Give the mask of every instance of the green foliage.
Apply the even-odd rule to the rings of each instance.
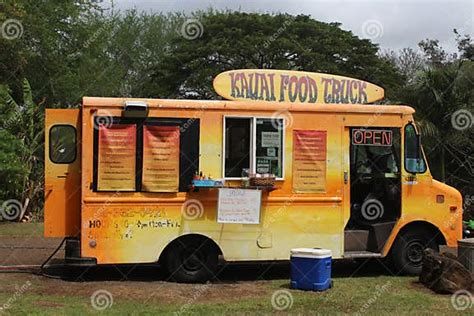
[[[38,98],[47,103],[49,107],[78,107],[84,96],[127,96],[134,92],[136,96],[141,96],[143,92],[142,85],[151,74],[151,70],[167,47],[170,36],[177,36],[174,26],[179,14],[172,15],[139,13],[133,10],[122,13],[104,9],[97,5],[97,1],[80,1],[68,0],[59,2],[50,0],[33,1],[21,0],[7,0],[5,6],[5,18],[14,18],[21,22],[24,31],[22,36],[13,40],[0,39],[2,47],[0,51],[0,84],[9,84],[15,97],[21,97],[21,78],[28,78]]]
[[[4,182],[1,195],[1,200],[12,199],[23,201],[29,198],[30,202],[30,209],[39,210],[42,206],[43,173],[44,131],[44,110],[41,104],[35,104],[29,82],[25,79],[23,82],[23,94],[22,103],[17,103],[11,95],[9,89],[5,86],[0,86],[0,116],[1,120],[0,135],[0,160],[1,162],[0,173],[3,177],[0,181]]]
[[[28,78],[34,89],[40,95],[46,97],[49,104],[63,102],[66,95],[70,96],[71,84],[75,84],[70,79],[76,75],[76,68],[66,57],[77,51],[83,41],[88,38],[90,31],[87,21],[93,16],[97,15],[100,11],[96,1],[80,1],[68,0],[59,2],[48,0],[29,1],[25,0],[5,0],[3,6],[4,18],[15,19],[20,23],[23,30],[22,36],[15,39],[5,39],[0,37],[1,48],[0,53],[0,84],[8,84],[11,88],[15,97],[21,97],[22,91],[22,78]]]
[[[195,18],[202,24],[197,26],[202,36],[192,39],[184,35],[174,38],[167,53],[155,67],[155,72],[149,83],[146,96],[174,97],[215,98],[216,94],[212,90],[212,79],[219,73],[226,70],[242,68],[267,68],[300,70],[332,73],[351,76],[382,84],[388,88],[395,87],[401,78],[391,64],[377,56],[378,47],[369,41],[358,38],[351,32],[342,30],[338,23],[323,23],[304,15],[294,16],[283,14],[276,15],[233,12],[210,12],[198,13]],[[181,28],[180,33],[186,32]]]
[[[403,102],[412,106],[416,109],[415,118],[424,137],[424,148],[429,160],[432,174],[439,179],[461,189],[465,196],[473,194],[474,182],[474,145],[472,141],[474,137],[474,130],[472,126],[472,115],[474,115],[474,62],[467,58],[474,46],[469,36],[462,37],[456,33],[461,56],[447,54],[436,40],[426,40],[421,42],[420,46],[423,52],[423,64],[416,73],[411,81],[407,81],[403,89],[399,91],[398,98]],[[467,120],[466,125],[461,128],[453,123],[460,112],[465,110]],[[414,59],[419,61],[419,56]]]
[[[23,192],[22,181],[25,175],[25,171],[22,164],[18,160],[18,156],[21,155],[22,147],[20,141],[8,132],[4,130],[0,130],[0,187],[2,188],[0,191],[0,201],[3,201],[14,198],[19,198]]]

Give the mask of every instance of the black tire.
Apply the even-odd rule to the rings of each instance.
[[[182,283],[200,283],[205,282],[214,278],[218,267],[218,251],[215,246],[210,240],[196,236],[185,236],[175,241],[165,253],[164,263],[166,270],[170,276],[171,280]]]
[[[402,233],[398,235],[392,249],[392,258],[395,269],[397,273],[409,275],[419,275],[422,269],[423,253],[424,249],[431,248],[438,252],[438,244],[434,235],[430,231],[419,229],[415,229],[415,230]]]

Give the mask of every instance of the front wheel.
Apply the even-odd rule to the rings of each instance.
[[[218,265],[218,252],[215,246],[210,240],[194,236],[185,236],[175,241],[168,250],[165,257],[165,267],[172,280],[182,283],[199,283],[214,279]]]
[[[419,275],[422,269],[423,255],[424,249],[429,248],[438,251],[438,244],[435,237],[430,233],[424,230],[416,230],[402,233],[397,237],[392,250],[392,258],[397,272],[409,275]]]

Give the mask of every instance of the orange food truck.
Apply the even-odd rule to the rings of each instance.
[[[214,88],[225,100],[181,100],[84,97],[81,109],[46,109],[45,191],[45,237],[66,237],[66,262],[73,264],[124,264],[159,263],[176,282],[201,282],[215,277],[219,259],[229,262],[289,260],[291,248],[330,248],[333,258],[391,258],[399,272],[414,274],[420,271],[423,250],[427,247],[436,249],[443,244],[453,248],[462,236],[462,198],[457,190],[433,179],[421,147],[420,139],[413,117],[414,110],[407,106],[378,105],[370,104],[383,98],[383,89],[368,82],[335,75],[277,70],[257,70],[245,69],[221,73],[214,79]]]

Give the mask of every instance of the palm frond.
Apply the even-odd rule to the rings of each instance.
[[[34,104],[33,99],[32,90],[30,85],[27,79],[23,79],[23,101],[26,108],[32,108]]]
[[[9,89],[4,85],[0,85],[0,102],[2,105],[6,105],[8,108],[12,109],[20,107],[18,105],[11,95]]]
[[[425,118],[422,118],[417,120],[417,125],[420,131],[421,135],[425,136],[426,137],[435,137],[440,135],[440,133],[439,129],[434,123],[429,120]]]

